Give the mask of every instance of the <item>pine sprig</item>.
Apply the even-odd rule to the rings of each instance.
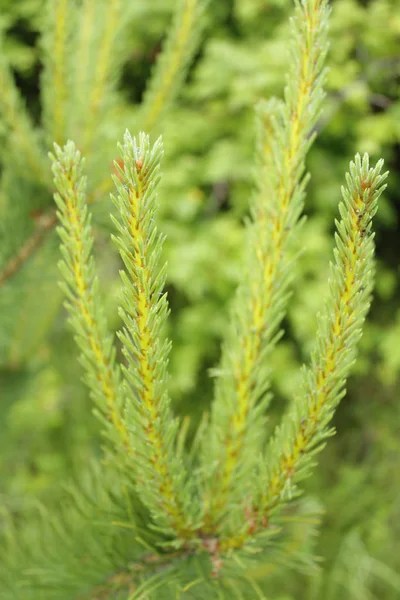
[[[156,210],[156,197],[155,192],[160,176],[159,171],[163,149],[161,138],[151,147],[148,135],[141,133],[138,139],[132,138],[126,131],[121,149],[123,168],[116,163],[120,177],[113,177],[119,194],[113,199],[119,213],[119,219],[113,219],[119,234],[114,240],[120,252],[125,268],[121,273],[123,288],[121,315],[125,326],[119,335],[127,362],[123,370],[127,383],[127,394],[130,400],[127,410],[127,419],[132,430],[133,441],[138,458],[136,466],[138,492],[142,500],[151,511],[155,522],[165,532],[182,540],[191,537],[193,524],[185,470],[175,448],[178,423],[172,416],[167,391],[167,367],[170,343],[162,338],[162,332],[169,310],[166,296],[163,290],[165,279],[165,265],[158,267],[164,238],[157,230],[154,218]]]
[[[92,252],[93,239],[90,219],[85,202],[86,179],[83,174],[83,161],[73,142],[68,142],[62,149],[55,144],[55,154],[51,156],[54,182],[58,190],[54,197],[58,208],[58,217],[62,226],[57,229],[62,242],[61,250],[63,257],[60,267],[64,278],[63,289],[67,298],[66,306],[70,314],[70,321],[76,335],[76,340],[81,352],[81,360],[86,372],[86,381],[105,425],[106,433],[119,448],[122,444],[125,451],[132,452],[127,429],[122,417],[122,410],[124,400],[120,383],[120,371],[115,362],[115,350],[112,337],[108,331],[99,297],[98,280]]]
[[[223,348],[220,370],[216,385],[216,398],[212,410],[212,426],[204,442],[203,465],[213,464],[207,483],[208,489],[205,500],[207,528],[224,527],[237,528],[243,517],[243,506],[236,510],[241,499],[249,495],[253,486],[252,474],[260,447],[264,425],[263,414],[268,403],[269,375],[266,358],[279,337],[279,330],[285,311],[294,268],[290,248],[302,211],[306,181],[304,160],[313,139],[312,130],[319,114],[323,95],[322,85],[324,77],[323,67],[327,49],[328,8],[325,0],[305,0],[297,5],[292,25],[291,64],[283,104],[273,100],[259,109],[261,136],[259,148],[257,184],[258,189],[252,204],[252,219],[248,229],[247,247],[249,248],[247,268],[232,311],[232,324]]]
[[[50,187],[51,181],[46,169],[45,162],[45,154],[39,143],[38,135],[28,114],[7,63],[2,50],[0,56],[0,86],[1,90],[0,99],[0,114],[4,122],[11,133],[11,143],[15,147],[14,152],[23,163],[25,167],[29,167],[26,171],[27,175]]]
[[[48,144],[55,143],[62,144],[66,142],[67,106],[69,94],[70,67],[69,58],[71,48],[70,44],[72,29],[75,19],[75,3],[70,0],[48,0],[46,8],[46,17],[42,40],[44,59],[44,66],[41,83],[43,110],[43,123]]]
[[[96,40],[95,34],[96,26],[96,0],[83,0],[79,22],[77,31],[75,35],[76,51],[76,63],[73,75],[73,84],[75,95],[78,96],[78,90],[82,91],[87,89],[90,84],[90,79],[89,75],[91,62],[91,57],[93,54],[93,46]],[[80,100],[77,96],[74,100]],[[96,43],[95,49],[98,48]]]
[[[335,410],[345,392],[346,379],[354,361],[358,342],[361,336],[363,323],[369,308],[373,283],[373,258],[374,250],[373,235],[371,231],[372,219],[376,212],[378,198],[386,187],[383,183],[388,173],[381,174],[382,160],[373,168],[369,168],[368,155],[356,156],[354,162],[350,163],[350,172],[346,177],[347,186],[342,188],[343,201],[339,207],[341,221],[337,222],[336,245],[334,253],[335,262],[330,266],[329,297],[325,309],[318,319],[317,343],[309,366],[303,368],[301,392],[273,436],[265,454],[259,462],[259,484],[253,509],[258,527],[268,527],[271,519],[282,506],[300,493],[297,483],[309,475],[314,463],[314,456],[323,448],[326,439],[335,432],[329,425]],[[248,538],[248,531],[223,541],[222,546],[226,548],[239,548]]]
[[[267,469],[268,481],[261,499],[261,510],[264,515],[269,515],[277,505],[297,492],[293,485],[307,475],[312,465],[311,456],[321,449],[326,438],[334,432],[328,426],[337,405],[345,393],[346,378],[354,361],[357,345],[362,333],[362,326],[369,308],[373,283],[373,258],[374,250],[373,235],[371,231],[372,219],[376,212],[378,198],[386,187],[383,183],[388,173],[381,174],[383,159],[370,169],[368,155],[356,156],[354,162],[350,163],[350,171],[346,176],[347,186],[342,188],[343,201],[339,207],[341,221],[337,223],[335,259],[330,268],[329,297],[323,313],[319,318],[316,349],[313,353],[310,366],[303,369],[302,392],[271,442],[263,461]]]
[[[88,88],[89,96],[87,106],[85,113],[85,126],[83,136],[83,146],[87,152],[91,150],[91,146],[99,120],[100,115],[107,97],[107,89],[109,85],[111,71],[113,64],[113,55],[115,52],[115,44],[121,25],[123,3],[119,0],[109,0],[103,4],[104,16],[104,29],[103,34],[93,45],[93,39],[91,46],[95,53],[94,61],[96,66],[93,75],[88,79],[91,84]],[[86,23],[90,24],[90,17],[93,22],[92,27],[96,33],[96,11],[93,12],[90,0],[83,7],[87,21],[82,21],[82,37],[83,48],[85,51],[85,30],[83,29]],[[81,88],[77,87],[77,91]]]
[[[203,15],[209,0],[178,0],[173,22],[161,54],[158,59],[144,97],[140,118],[140,125],[143,130],[150,131],[154,129],[162,114],[174,98],[185,76],[188,67],[198,45],[202,30]]]

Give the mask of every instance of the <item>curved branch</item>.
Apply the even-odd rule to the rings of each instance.
[[[4,268],[0,273],[0,286],[13,277],[24,265],[29,259],[41,246],[45,240],[46,236],[54,227],[57,222],[57,217],[56,212],[53,208],[51,212],[42,214],[36,218],[37,226],[30,237],[28,238],[17,252],[6,264]]]

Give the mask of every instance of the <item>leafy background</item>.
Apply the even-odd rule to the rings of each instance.
[[[303,250],[283,340],[272,357],[275,395],[269,427],[275,423],[298,384],[298,366],[306,359],[312,346],[317,313],[327,289],[326,274],[332,246],[332,234],[343,175],[355,151],[369,152],[373,162],[383,155],[391,178],[376,220],[377,280],[374,302],[362,342],[362,349],[346,397],[334,418],[338,433],[326,449],[307,490],[325,510],[315,551],[322,557],[320,573],[311,578],[297,574],[272,577],[265,591],[277,600],[395,599],[400,597],[400,553],[394,551],[400,535],[400,423],[398,391],[400,376],[400,194],[400,0],[334,0],[332,10],[327,96],[317,139],[307,163],[312,176],[306,204],[307,220],[297,245]],[[161,227],[167,233],[168,291],[172,311],[168,334],[173,340],[170,386],[176,412],[191,416],[194,424],[211,402],[213,383],[210,370],[217,362],[229,304],[239,277],[243,248],[243,222],[252,188],[255,137],[254,106],[260,98],[282,94],[287,56],[288,21],[293,5],[287,0],[240,0],[210,3],[205,34],[178,99],[159,128],[166,146],[160,202]],[[90,457],[100,452],[98,426],[80,378],[75,349],[60,302],[54,257],[58,243],[50,234],[30,264],[22,305],[10,305],[3,295],[0,342],[2,405],[0,448],[0,492],[11,511],[28,511],[37,498],[60,497],[60,483],[77,474]],[[174,0],[141,0],[132,8],[126,37],[131,48],[122,68],[118,92],[121,134],[126,122],[134,123],[142,94],[174,9]],[[38,122],[41,110],[39,95],[41,60],[39,41],[43,0],[0,0],[0,28],[4,48],[32,117]],[[96,249],[101,264],[103,288],[110,324],[117,329],[118,259],[108,243],[110,202],[105,198],[95,207],[97,228]],[[2,149],[2,197],[11,190],[21,202],[32,202],[32,185],[23,177],[10,174],[10,156]],[[0,141],[3,149],[7,131],[0,121]],[[41,294],[29,297],[29,290],[40,286]],[[40,203],[40,190],[34,202]]]

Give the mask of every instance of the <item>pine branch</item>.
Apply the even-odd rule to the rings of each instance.
[[[48,0],[46,8],[46,16],[42,39],[44,54],[43,62],[44,66],[41,82],[43,113],[43,124],[46,134],[46,138],[49,145],[55,142],[59,144],[66,142],[67,105],[69,94],[70,71],[69,67],[70,45],[70,40],[75,18],[75,3],[71,0]]]
[[[96,0],[83,0],[78,29],[76,35],[76,52],[75,57],[76,63],[72,81],[74,96],[74,102],[78,102],[87,101],[87,97],[83,98],[81,96],[91,87],[92,79],[90,76],[91,72],[91,57],[98,52],[93,52],[93,47],[96,43],[95,49],[97,50],[97,44],[99,40],[96,36]]]
[[[258,189],[252,205],[252,219],[248,228],[246,245],[249,249],[246,274],[238,292],[232,313],[232,324],[222,351],[221,365],[216,385],[216,399],[212,408],[212,425],[204,443],[203,465],[214,464],[206,483],[208,488],[205,500],[207,529],[237,528],[242,519],[243,507],[238,510],[239,503],[251,493],[256,458],[260,448],[264,426],[263,417],[268,401],[269,374],[266,358],[279,337],[279,330],[286,308],[294,267],[290,251],[302,211],[307,178],[304,174],[306,154],[313,140],[312,130],[319,115],[322,97],[323,66],[327,50],[328,7],[325,0],[307,0],[297,4],[292,26],[291,63],[283,106],[275,101],[260,108],[261,142],[259,150],[259,172],[257,178]]]
[[[50,175],[45,165],[45,155],[39,143],[37,134],[34,128],[15,83],[3,53],[3,51],[0,56],[0,86],[1,90],[0,99],[0,113],[7,127],[12,132],[11,140],[15,147],[15,151],[23,162],[26,168],[25,171],[28,176],[34,176],[36,180],[50,188]]]
[[[345,393],[345,383],[354,360],[364,321],[369,308],[373,283],[373,258],[374,250],[373,235],[371,231],[372,219],[376,212],[378,198],[386,187],[383,183],[388,174],[380,174],[383,164],[381,159],[373,169],[369,167],[368,154],[361,159],[357,154],[354,162],[350,163],[350,173],[346,177],[347,188],[342,188],[343,201],[339,207],[341,221],[337,223],[335,262],[330,266],[329,296],[324,312],[319,316],[316,347],[309,366],[303,369],[301,392],[277,429],[259,465],[257,490],[252,511],[258,527],[268,527],[271,520],[282,506],[300,493],[297,483],[309,475],[314,465],[314,456],[324,447],[326,439],[335,432],[329,425],[338,404]],[[225,540],[221,545],[224,549],[241,547],[249,537],[249,531],[243,531]]]
[[[63,289],[68,300],[66,305],[70,315],[70,321],[76,335],[76,340],[81,352],[81,360],[86,372],[86,380],[93,398],[101,412],[107,435],[119,448],[122,444],[127,453],[132,451],[127,429],[122,416],[123,404],[124,400],[120,383],[120,373],[115,364],[115,350],[112,338],[108,330],[99,297],[98,282],[92,251],[93,240],[90,219],[85,202],[86,179],[83,175],[83,162],[79,153],[72,142],[68,142],[62,149],[55,144],[55,155],[50,155],[55,184],[58,190],[54,197],[59,210],[57,214],[62,226],[57,229],[62,241],[61,250],[63,257],[60,267],[64,277]]]
[[[96,66],[93,74],[86,72],[85,81],[89,95],[85,117],[85,124],[83,134],[83,148],[89,154],[107,94],[113,63],[113,57],[115,53],[115,44],[121,27],[123,3],[119,0],[109,0],[103,5],[104,15],[104,29],[101,36],[97,36],[97,40],[92,34],[96,34],[96,13],[93,9],[91,0],[87,0],[83,7],[83,18],[81,28],[81,40],[80,49],[82,53],[77,55],[77,59],[83,58],[83,63],[81,67],[81,73],[89,50],[89,44],[92,55],[91,59]],[[76,91],[79,95],[82,91],[78,79]]]
[[[188,67],[198,46],[199,40],[202,32],[203,14],[209,0],[177,0],[176,11],[171,29],[157,62],[143,100],[140,117],[140,125],[143,130],[150,131],[154,129],[159,121],[162,114],[174,99],[184,79]]]
[[[128,365],[122,369],[128,383],[127,391],[130,401],[127,410],[127,419],[133,430],[136,451],[139,457],[136,464],[138,493],[145,504],[151,511],[155,521],[162,530],[183,541],[191,538],[193,527],[193,517],[187,485],[187,475],[175,448],[178,423],[172,416],[166,386],[168,357],[170,346],[169,341],[161,341],[162,330],[168,314],[167,298],[163,291],[165,280],[165,265],[158,269],[164,237],[157,231],[154,219],[156,208],[155,190],[159,180],[160,161],[163,151],[161,138],[151,148],[149,137],[142,133],[137,141],[126,132],[122,149],[123,169],[116,163],[120,178],[113,177],[119,194],[114,200],[120,216],[119,220],[113,219],[120,235],[114,239],[126,268],[121,273],[123,284],[123,299],[121,311],[124,328],[119,334]]]

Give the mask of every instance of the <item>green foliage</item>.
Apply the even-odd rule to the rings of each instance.
[[[296,494],[296,481],[305,477],[312,466],[311,457],[322,448],[326,440],[333,432],[328,426],[338,402],[344,394],[345,381],[354,358],[354,352],[361,335],[362,325],[369,306],[372,289],[371,264],[374,249],[372,240],[371,221],[377,210],[377,201],[384,188],[382,182],[388,174],[380,175],[382,161],[373,169],[369,169],[368,154],[361,160],[358,154],[354,163],[350,163],[350,172],[347,176],[347,188],[342,188],[343,202],[338,206],[342,219],[337,225],[335,263],[331,268],[329,291],[330,296],[324,311],[319,317],[319,326],[317,334],[317,345],[308,368],[303,370],[301,394],[275,434],[262,461],[267,470],[267,484],[262,492],[261,509],[267,515],[282,502],[283,493],[290,499]]]
[[[250,494],[255,483],[249,475],[254,469],[262,442],[264,425],[263,418],[270,397],[266,396],[269,385],[269,376],[265,361],[280,335],[279,329],[285,314],[289,288],[294,272],[293,257],[290,252],[293,238],[297,235],[298,223],[301,215],[306,181],[304,160],[312,139],[312,130],[319,115],[322,96],[323,67],[327,48],[327,26],[328,10],[325,2],[316,2],[297,6],[291,33],[293,41],[290,50],[292,61],[283,105],[270,104],[261,110],[262,137],[259,152],[260,172],[257,177],[258,190],[252,206],[252,219],[246,244],[248,251],[246,275],[238,291],[236,303],[233,308],[232,326],[223,350],[209,437],[205,443],[205,463],[216,467],[209,473],[210,491],[206,501],[207,521],[219,523],[227,512],[230,530],[239,528],[235,511],[238,499],[231,493],[232,481],[242,497]]]
[[[104,314],[99,298],[99,288],[91,251],[93,241],[91,225],[87,212],[85,192],[86,183],[82,173],[81,156],[72,143],[68,143],[64,153],[56,144],[55,149],[56,156],[52,155],[54,180],[59,193],[55,195],[55,201],[59,209],[58,217],[63,227],[58,230],[63,243],[61,250],[64,260],[60,265],[65,281],[64,292],[68,299],[67,307],[71,317],[71,323],[75,331],[77,344],[82,349],[81,360],[87,373],[87,382],[94,400],[109,420],[111,436],[117,436],[118,442],[123,442],[129,449],[126,429],[122,419],[123,396],[121,386],[119,369],[115,366],[115,350],[111,336],[107,329]]]
[[[2,35],[0,135],[5,151],[1,154],[0,395],[3,411],[0,460],[0,488],[7,515],[0,526],[7,540],[1,573],[9,598],[233,597],[296,600],[351,598],[397,600],[399,560],[394,550],[399,533],[397,408],[399,305],[397,236],[398,88],[398,0],[378,0],[365,4],[350,0],[335,1],[330,21],[330,52],[323,113],[307,114],[299,137],[303,163],[311,130],[320,134],[306,161],[312,174],[304,210],[312,218],[299,221],[305,192],[304,166],[294,173],[287,217],[297,224],[282,242],[286,253],[279,257],[274,301],[283,299],[263,315],[272,328],[260,336],[250,327],[262,279],[253,244],[270,253],[273,206],[262,197],[282,199],[275,191],[287,137],[276,134],[290,131],[286,110],[297,94],[296,65],[300,40],[292,36],[288,27],[291,2],[250,0],[227,3],[157,0],[126,5],[120,2],[22,0],[16,3],[3,0],[0,21]],[[332,313],[326,274],[339,186],[349,157],[359,150],[384,157],[393,174],[375,221],[377,248],[376,294],[346,401],[336,406],[339,396],[323,396],[315,436],[308,418],[319,383],[311,377],[323,357],[324,343],[318,343],[311,370],[297,370],[312,349],[322,296],[329,296],[322,340],[329,340],[329,317]],[[117,277],[120,261],[109,240],[111,210],[124,236],[123,198],[137,174],[131,148],[131,171],[121,171],[122,159],[114,166],[121,197],[112,208],[110,170],[116,155],[116,141],[127,126],[133,131],[152,129],[163,134],[165,152],[157,218],[166,237],[158,264],[169,263],[165,284],[172,313],[157,326],[158,352],[166,351],[165,339],[172,339],[168,377],[156,389],[164,424],[152,419],[168,460],[146,442],[155,404],[144,415],[138,398],[136,305],[121,289],[140,294],[136,269],[128,262],[122,286]],[[79,366],[61,308],[52,178],[46,154],[56,140],[60,146],[72,138],[86,159],[87,192],[75,197],[85,242],[79,254],[65,216],[64,248],[70,315],[84,358]],[[82,317],[74,278],[68,270],[77,258],[86,274],[87,294],[81,296],[96,324],[93,331]],[[302,481],[303,463],[310,467],[334,407],[337,436],[323,451],[310,479]],[[256,386],[245,390],[251,409],[237,412],[235,384],[225,371],[249,373]],[[184,531],[171,524],[169,493],[176,493],[187,527]],[[258,336],[263,343],[250,366],[239,341],[248,331],[249,350]],[[71,145],[55,151],[55,167],[80,159]],[[223,486],[218,478],[226,458],[226,440],[237,452]],[[101,382],[110,377],[118,388],[116,405],[110,405]],[[100,419],[92,419],[90,397],[81,381],[82,365]],[[97,362],[87,341],[94,332],[105,362]],[[367,284],[356,311],[361,320],[372,280],[365,271]],[[230,314],[239,316],[229,327],[227,306],[237,283],[240,288]],[[295,94],[263,101],[282,93],[286,71]],[[339,256],[331,280],[339,288],[343,265]],[[257,103],[257,164],[254,170],[254,107]],[[201,416],[210,406],[214,383],[217,396],[211,410],[211,424]],[[250,201],[250,219],[245,235],[240,224]],[[72,479],[76,482],[67,496],[61,483]],[[170,491],[161,483],[172,467]],[[35,507],[39,498],[47,504],[38,516]],[[371,251],[372,238],[365,235],[360,241]],[[166,364],[156,362],[154,372],[166,372]],[[226,432],[230,418],[236,427],[234,436]],[[209,368],[220,361],[220,367],[210,379]],[[276,346],[282,322],[287,333]],[[313,554],[324,557],[317,572]],[[153,193],[145,210],[155,210]],[[295,58],[286,51],[290,38]],[[299,455],[302,439],[308,452]],[[217,347],[225,340],[221,360]],[[351,356],[344,358],[345,376]],[[61,215],[66,206],[60,192]],[[322,519],[318,539],[313,533]],[[309,382],[311,397],[302,391]],[[306,499],[295,498],[304,489]]]
[[[124,326],[119,335],[126,360],[123,370],[127,384],[126,393],[127,399],[126,417],[133,435],[134,468],[139,496],[151,511],[156,524],[167,533],[185,539],[191,535],[192,525],[190,496],[186,492],[187,476],[174,450],[178,424],[171,414],[167,386],[167,367],[170,343],[160,338],[168,313],[167,297],[163,291],[165,283],[165,265],[159,268],[163,237],[158,233],[155,223],[155,189],[159,179],[160,159],[163,152],[160,138],[151,149],[148,136],[140,134],[138,141],[126,133],[122,150],[123,167],[119,170],[120,179],[114,178],[119,195],[114,199],[121,221],[114,219],[119,235],[115,240],[126,270],[121,272],[123,285],[120,313]]]
[[[43,556],[31,547],[32,530],[28,529],[28,540],[24,538],[24,528],[11,535],[10,562],[4,583],[13,595],[25,588],[45,598],[62,598],[69,594],[81,594],[93,587],[103,589],[107,597],[113,594],[113,582],[118,579],[120,588],[133,590],[132,598],[144,593],[149,597],[158,586],[187,590],[193,585],[211,585],[217,591],[237,579],[252,582],[247,555],[266,554],[271,564],[280,564],[279,556],[274,556],[274,544],[284,557],[283,564],[288,567],[296,554],[294,539],[286,543],[285,535],[296,536],[278,508],[298,494],[290,488],[312,467],[312,459],[326,437],[333,433],[327,426],[340,399],[369,304],[373,250],[371,220],[377,209],[377,200],[382,190],[381,163],[369,170],[368,156],[351,163],[340,211],[343,220],[337,224],[335,263],[331,270],[331,304],[320,318],[317,347],[309,369],[304,371],[304,392],[273,437],[248,497],[248,491],[240,498],[241,479],[235,480],[237,504],[234,508],[242,514],[242,524],[236,519],[235,528],[226,530],[214,525],[207,516],[199,519],[202,503],[201,477],[194,470],[191,481],[185,472],[182,442],[177,443],[178,422],[172,417],[165,387],[169,343],[158,339],[169,310],[164,292],[165,268],[158,269],[162,241],[154,222],[154,191],[159,179],[161,140],[150,148],[149,137],[141,133],[138,141],[126,133],[122,150],[122,166],[114,179],[118,192],[115,202],[121,219],[114,219],[119,235],[115,239],[126,269],[122,273],[121,313],[124,327],[120,335],[126,362],[122,369],[126,384],[122,392],[111,340],[106,331],[91,251],[92,244],[80,155],[71,141],[61,150],[56,144],[53,168],[58,193],[55,197],[63,227],[59,229],[64,260],[61,264],[71,318],[94,400],[108,412],[110,421],[104,423],[125,445],[117,444],[117,455],[109,459],[106,470],[118,490],[126,490],[127,497],[111,495],[107,477],[94,485],[94,499],[82,498],[79,490],[72,493],[72,504],[64,511],[47,514],[33,538],[45,540]],[[137,545],[140,528],[149,540],[152,563],[161,563],[159,576],[146,573],[141,588],[131,560],[147,563],[149,557],[130,547],[125,535],[114,533],[106,540],[103,532],[116,527],[131,529]],[[191,574],[188,558],[202,562],[208,553],[213,570],[185,584]],[[127,566],[115,573],[114,552]],[[84,531],[84,553],[73,548]],[[47,558],[45,550],[54,546],[60,549],[57,555]],[[165,551],[167,538],[178,550]],[[254,219],[254,228],[265,219],[262,213]],[[143,514],[142,503],[150,512],[150,522]],[[301,513],[293,522],[298,528],[302,523]],[[129,464],[122,458],[121,451],[129,455]],[[21,550],[23,569],[18,575]],[[208,465],[201,464],[199,471],[203,474]],[[253,248],[257,248],[258,239],[252,238]],[[283,203],[276,210],[286,212]],[[239,560],[235,576],[232,568]]]

